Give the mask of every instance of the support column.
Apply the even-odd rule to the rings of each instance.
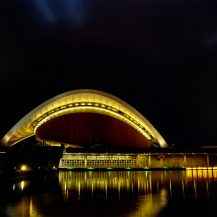
[[[160,162],[160,167],[164,166],[163,165],[163,157],[161,155]]]
[[[87,168],[87,155],[85,155],[85,161],[84,159],[85,163],[85,168]]]
[[[187,164],[187,161],[186,154],[183,155],[184,159],[184,165],[186,168]]]
[[[207,167],[209,167],[209,156],[210,155],[206,154],[207,163]]]
[[[151,167],[151,154],[149,154],[148,159],[148,166]]]

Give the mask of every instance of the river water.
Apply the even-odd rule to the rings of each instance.
[[[0,193],[0,216],[15,217],[57,217],[62,216],[66,217],[71,216],[127,216],[131,217],[184,216],[217,216],[217,170],[193,170],[171,171],[93,171],[62,171],[30,177],[22,177],[14,179],[1,180]]]

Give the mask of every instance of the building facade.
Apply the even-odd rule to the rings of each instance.
[[[203,153],[64,153],[59,163],[59,169],[184,169],[188,168],[197,169],[202,169],[217,168],[217,154]]]

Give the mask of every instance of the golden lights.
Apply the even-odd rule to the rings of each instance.
[[[17,172],[23,173],[31,171],[31,166],[24,164],[22,164],[16,167],[15,168],[16,172]]]
[[[189,179],[207,179],[212,178],[217,179],[217,167],[202,167],[198,168],[186,168],[186,178]]]

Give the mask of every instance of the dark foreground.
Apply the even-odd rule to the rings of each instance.
[[[217,216],[217,211],[216,207],[217,201],[217,170],[182,170],[178,171],[56,171],[47,173],[7,178],[1,177],[0,188],[0,216],[5,217],[38,217],[81,216],[131,216],[135,217],[176,216]]]

